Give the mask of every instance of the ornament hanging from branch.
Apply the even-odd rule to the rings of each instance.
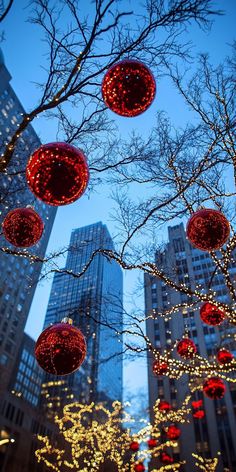
[[[41,217],[37,214],[33,208],[19,208],[12,210],[8,213],[3,221],[2,226],[3,233],[7,241],[13,245],[17,247],[30,247],[36,244],[40,239],[43,233],[44,225]]]
[[[195,343],[190,339],[186,338],[178,342],[177,347],[177,351],[180,356],[185,359],[191,359],[196,354],[197,350]]]
[[[105,76],[102,83],[102,95],[105,103],[111,110],[119,115],[127,117],[134,117],[144,112],[151,104],[155,97],[156,87],[155,80],[152,73],[146,65],[137,60],[132,60],[126,59],[110,67]]]
[[[72,325],[72,320],[65,318],[61,323],[57,323],[47,328],[42,332],[37,341],[35,347],[35,356],[40,367],[48,373],[58,375],[66,375],[75,371],[80,367],[84,360],[86,355],[86,344],[85,339],[81,331]]]
[[[224,397],[226,389],[224,382],[218,377],[211,377],[204,382],[203,387],[203,391],[206,396],[212,400],[221,399]]]
[[[26,169],[26,176],[28,185],[35,196],[47,204],[55,206],[66,205],[72,203],[82,196],[87,186],[89,179],[89,170],[85,156],[82,151],[71,145],[61,142],[56,142],[43,145],[33,153],[28,162]]]
[[[207,324],[211,326],[215,326],[220,324],[224,321],[225,317],[225,313],[215,305],[211,303],[207,302],[204,302],[200,309],[200,316],[202,321]]]
[[[220,211],[212,209],[201,209],[192,215],[187,224],[186,232],[189,240],[193,246],[203,251],[211,251],[220,249],[226,242],[229,237],[230,233],[230,226],[228,221],[224,215]]]

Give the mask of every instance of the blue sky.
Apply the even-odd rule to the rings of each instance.
[[[6,39],[2,45],[6,64],[12,76],[12,85],[27,112],[36,104],[39,93],[35,83],[40,81],[44,76],[42,66],[45,62],[46,45],[42,40],[40,27],[25,22],[28,11],[25,7],[30,3],[26,0],[15,0],[15,4],[2,25]],[[99,221],[106,223],[111,234],[115,235],[116,229],[110,215],[112,202],[108,194],[110,189],[97,189],[96,193],[86,194],[78,201],[71,205],[58,209],[57,215],[48,248],[48,253],[68,244],[72,229]],[[193,41],[195,52],[209,52],[212,61],[216,63],[222,59],[229,51],[229,45],[233,42],[236,17],[236,0],[227,0],[223,2],[219,0],[215,2],[216,7],[225,9],[225,16],[216,18],[210,32],[206,33],[195,26],[190,28],[190,32],[185,39]],[[157,111],[164,110],[168,113],[176,126],[184,123],[188,118],[188,114],[180,98],[164,78],[157,81],[157,91],[155,101],[148,111],[134,119],[130,119],[115,117],[122,133],[131,132],[132,127],[147,134],[155,121],[155,115]],[[44,320],[51,284],[50,280],[37,288],[26,328],[27,333],[35,338],[40,334]],[[135,377],[135,388],[146,387],[146,381],[145,360],[125,366],[125,384],[132,389]],[[37,118],[33,124],[43,143],[55,141],[56,128],[53,123],[49,124],[42,118]],[[124,284],[127,301],[137,279],[137,272],[133,273],[124,273]],[[143,307],[143,300],[140,298],[140,306]],[[127,1],[127,9],[132,2]]]

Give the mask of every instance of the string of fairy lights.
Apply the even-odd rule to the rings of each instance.
[[[191,396],[187,396],[179,409],[172,409],[168,402],[157,401],[154,406],[154,421],[152,425],[144,419],[139,419],[140,429],[132,434],[132,424],[138,422],[127,411],[128,403],[123,405],[119,402],[114,402],[111,411],[103,405],[93,403],[86,405],[75,402],[64,406],[62,416],[55,415],[55,421],[59,430],[59,437],[55,448],[47,436],[38,435],[38,439],[43,445],[35,452],[38,462],[44,462],[48,468],[58,472],[65,466],[70,470],[78,469],[82,472],[94,472],[99,471],[100,466],[108,461],[117,467],[117,472],[142,472],[146,471],[145,461],[152,459],[160,460],[160,467],[151,472],[177,471],[186,461],[175,461],[169,452],[172,448],[176,448],[181,431],[176,425],[189,422],[189,416],[191,412],[190,402]],[[218,458],[206,459],[197,454],[193,454],[197,467],[206,472],[215,472],[218,462]],[[169,440],[170,432],[175,439]]]

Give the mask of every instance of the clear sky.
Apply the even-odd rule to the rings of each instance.
[[[12,76],[12,85],[27,112],[36,104],[39,93],[35,83],[40,81],[44,75],[42,66],[45,62],[46,45],[42,40],[42,34],[39,27],[26,22],[28,11],[26,7],[30,2],[26,0],[15,0],[13,8],[2,24],[2,28],[5,33],[5,40],[1,45],[4,53],[6,65]],[[116,234],[116,229],[110,215],[112,205],[108,188],[102,188],[91,194],[87,193],[78,201],[71,205],[59,208],[49,243],[48,252],[61,248],[68,244],[72,229],[99,221],[106,223],[112,236]],[[236,20],[236,0],[218,1],[213,2],[217,7],[225,9],[225,15],[215,19],[212,29],[207,33],[194,26],[186,36],[186,40],[192,40],[195,46],[195,52],[209,52],[213,62],[218,63],[229,51],[229,44],[233,43]],[[186,121],[187,115],[180,98],[164,78],[158,81],[155,102],[145,114],[133,119],[117,118],[121,132],[129,132],[134,128],[147,133],[153,125],[157,111],[164,110],[168,113],[176,125],[180,125]],[[44,319],[50,291],[51,281],[49,280],[37,288],[26,328],[27,333],[35,338],[40,334]],[[146,380],[145,361],[138,361],[126,366],[124,379],[126,387],[133,388],[146,387]],[[40,118],[35,120],[33,124],[43,143],[56,141],[56,130],[53,124]],[[138,273],[124,273],[124,286],[127,300],[128,296],[135,284]],[[127,7],[130,8],[131,1],[127,1]],[[143,299],[139,305],[143,307]]]

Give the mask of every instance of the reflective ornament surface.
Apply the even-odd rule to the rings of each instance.
[[[179,438],[181,434],[181,430],[176,426],[173,424],[174,425],[170,425],[167,430],[166,434],[167,434],[168,439],[173,440],[177,439]]]
[[[86,344],[85,339],[81,331],[77,328],[66,323],[57,323],[57,324],[50,326],[43,331],[36,342],[35,349],[35,356],[40,367],[48,373],[58,375],[66,375],[75,371],[80,367],[84,360],[86,355]]]
[[[234,358],[234,355],[228,350],[224,348],[221,348],[217,353],[217,361],[221,364],[223,365],[231,363]]]
[[[89,170],[85,156],[82,151],[71,145],[61,142],[56,142],[43,145],[33,153],[28,162],[26,169],[26,177],[28,185],[35,196],[47,204],[55,206],[66,205],[76,201],[84,192],[87,186],[89,179]]]
[[[220,399],[224,397],[226,390],[225,384],[224,383],[220,378],[216,377],[211,377],[204,382],[203,387],[203,391],[206,396],[211,399]]]
[[[190,339],[186,338],[178,342],[177,347],[177,351],[180,356],[185,359],[191,359],[196,354],[197,350],[195,343]]]
[[[139,61],[126,59],[113,65],[107,72],[104,77],[102,84],[102,94],[104,102],[111,110],[119,115],[126,117],[134,117],[144,112],[151,104],[155,96],[156,88],[155,80],[152,73],[146,65]]]
[[[229,237],[230,233],[230,227],[229,223],[224,214],[217,210],[211,209],[202,209],[193,214],[189,220],[187,224],[186,232],[189,240],[193,246],[203,251],[210,251],[220,249],[226,242]]]
[[[204,302],[200,309],[200,317],[203,322],[211,326],[215,326],[220,324],[224,321],[225,317],[225,313],[215,305],[211,303],[207,302]]]
[[[8,213],[3,221],[2,226],[3,233],[8,242],[17,247],[30,247],[36,244],[40,239],[42,235],[44,229],[44,225],[41,217],[37,214],[35,210],[31,208],[19,208],[12,210]]]

